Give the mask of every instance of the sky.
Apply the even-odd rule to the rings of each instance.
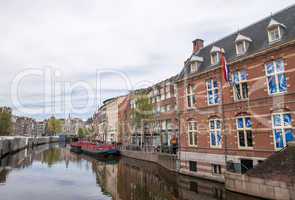
[[[180,72],[186,59],[192,53],[192,40],[199,38],[203,39],[206,45],[218,40],[242,28],[293,4],[295,0],[212,0],[208,1],[198,0],[72,0],[0,0],[0,90],[0,106],[9,106],[13,108],[15,115],[28,116],[41,120],[52,115],[62,118],[69,115],[85,119],[91,117],[104,100],[116,96],[126,94],[130,90],[149,86],[174,75]]]

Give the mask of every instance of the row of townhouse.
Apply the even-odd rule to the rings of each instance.
[[[188,174],[224,181],[224,171],[228,171],[243,173],[265,159],[273,153],[285,147],[289,141],[294,140],[295,82],[295,5],[294,5],[244,28],[213,43],[205,46],[203,40],[197,39],[193,41],[193,52],[178,75],[145,89],[129,92],[118,105],[118,139],[124,144],[131,144],[157,146],[170,146],[171,138],[177,137],[178,143],[178,157],[180,161],[180,172]],[[132,110],[136,109],[136,101],[138,94],[148,96],[153,107],[154,120],[137,129],[132,122]],[[226,58],[229,70],[229,81],[225,81],[222,66],[222,58]]]
[[[119,104],[123,101],[125,97],[121,96],[121,97],[112,98],[104,101],[102,106],[97,110],[93,117],[93,124],[95,140],[101,142],[114,143],[118,143],[119,141],[118,137],[119,115]]]

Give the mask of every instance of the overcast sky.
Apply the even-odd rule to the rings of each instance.
[[[0,64],[1,68],[0,87],[0,105],[13,106],[14,114],[32,116],[40,120],[53,114],[59,117],[63,117],[71,114],[85,119],[92,115],[101,101],[114,96],[124,94],[131,89],[147,86],[174,75],[180,72],[184,61],[190,54],[192,50],[192,39],[201,38],[208,44],[292,4],[294,0],[214,0],[208,1],[196,0],[34,0],[0,0]],[[102,78],[98,81],[98,71]]]

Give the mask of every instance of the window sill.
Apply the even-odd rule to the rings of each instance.
[[[193,148],[197,148],[199,146],[197,145],[188,145],[188,147]]]
[[[239,150],[252,150],[250,151],[254,150],[254,147],[238,147]]]
[[[280,92],[271,94],[270,92],[269,94],[270,97],[282,96],[288,93],[286,90],[285,92]]]
[[[249,98],[244,98],[246,99],[235,100],[234,98],[234,102],[238,103],[239,102],[244,102],[249,101]]]
[[[214,104],[208,104],[208,106],[217,106],[221,105],[221,103],[218,103]]]
[[[276,43],[281,41],[283,39],[280,38],[272,41],[269,41],[269,45],[272,45]]]
[[[222,147],[220,146],[210,146],[210,148],[215,149],[222,149]]]

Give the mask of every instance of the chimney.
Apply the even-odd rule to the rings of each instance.
[[[204,47],[204,41],[201,39],[197,39],[193,41],[193,53],[197,52],[198,51]]]

